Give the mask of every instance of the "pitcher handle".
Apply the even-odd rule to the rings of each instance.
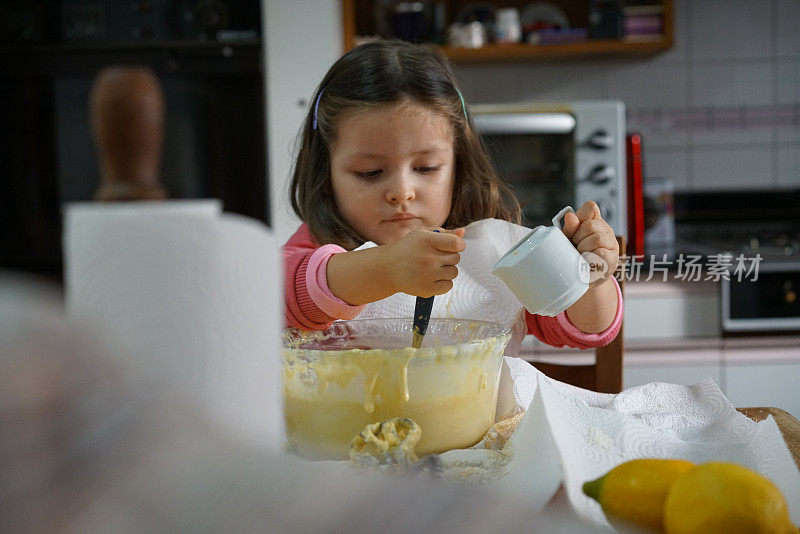
[[[574,215],[575,211],[571,206],[566,206],[552,219],[553,225],[563,231],[563,227],[562,220],[566,213],[572,212]]]

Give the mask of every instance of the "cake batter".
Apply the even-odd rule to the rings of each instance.
[[[348,459],[350,441],[370,424],[398,417],[410,418],[420,426],[422,435],[415,449],[418,456],[471,446],[479,441],[494,421],[502,351],[507,339],[503,336],[465,344],[423,348],[324,350],[284,349],[284,406],[287,436],[292,448],[301,455],[318,459]]]

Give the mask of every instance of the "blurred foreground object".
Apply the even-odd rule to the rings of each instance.
[[[593,530],[565,512],[534,516],[524,499],[487,488],[450,483],[419,477],[383,476],[345,471],[335,462],[303,462],[289,455],[262,451],[233,440],[208,420],[201,403],[154,383],[119,363],[126,355],[115,352],[99,332],[72,322],[63,315],[59,295],[42,288],[41,284],[0,274],[0,507],[0,531],[5,533],[164,532],[350,532],[399,532],[583,532]]]
[[[160,168],[162,144],[164,134],[165,106],[163,89],[155,73],[147,66],[113,66],[102,69],[95,79],[90,96],[90,121],[100,167],[101,183],[95,194],[95,200],[105,201],[160,200],[167,198],[167,192],[160,183]]]

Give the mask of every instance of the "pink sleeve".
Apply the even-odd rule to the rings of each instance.
[[[619,284],[614,280],[617,291],[618,304],[616,314],[611,324],[605,331],[597,333],[586,333],[580,330],[570,322],[565,312],[553,317],[535,315],[525,312],[526,322],[528,326],[528,333],[532,334],[541,341],[550,345],[558,347],[568,346],[574,348],[585,349],[608,345],[617,335],[621,326],[624,309],[624,304]]]
[[[310,236],[306,226],[302,226],[283,247],[284,268],[284,278],[285,318],[287,326],[297,327],[306,330],[325,330],[334,320],[355,318],[362,310],[364,306],[352,306],[333,295],[327,285],[326,270],[328,261],[332,255],[346,251],[341,246],[330,244],[319,247]]]

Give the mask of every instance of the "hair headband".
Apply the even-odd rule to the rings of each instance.
[[[318,108],[320,100],[321,97],[325,89],[326,88],[322,88],[319,92],[317,97],[316,100],[314,109],[313,126],[313,130],[317,129],[318,120],[317,115],[318,117]]]
[[[315,102],[313,120],[313,130],[317,130],[318,120],[318,110],[319,104],[321,97],[325,90],[323,87],[319,92]],[[461,101],[462,107],[463,112],[466,120],[468,119],[465,102],[463,96],[458,88],[454,87]]]
[[[465,102],[462,94],[458,88],[454,87],[456,91],[457,92],[462,104],[462,109],[466,120],[468,121],[468,119]]]

